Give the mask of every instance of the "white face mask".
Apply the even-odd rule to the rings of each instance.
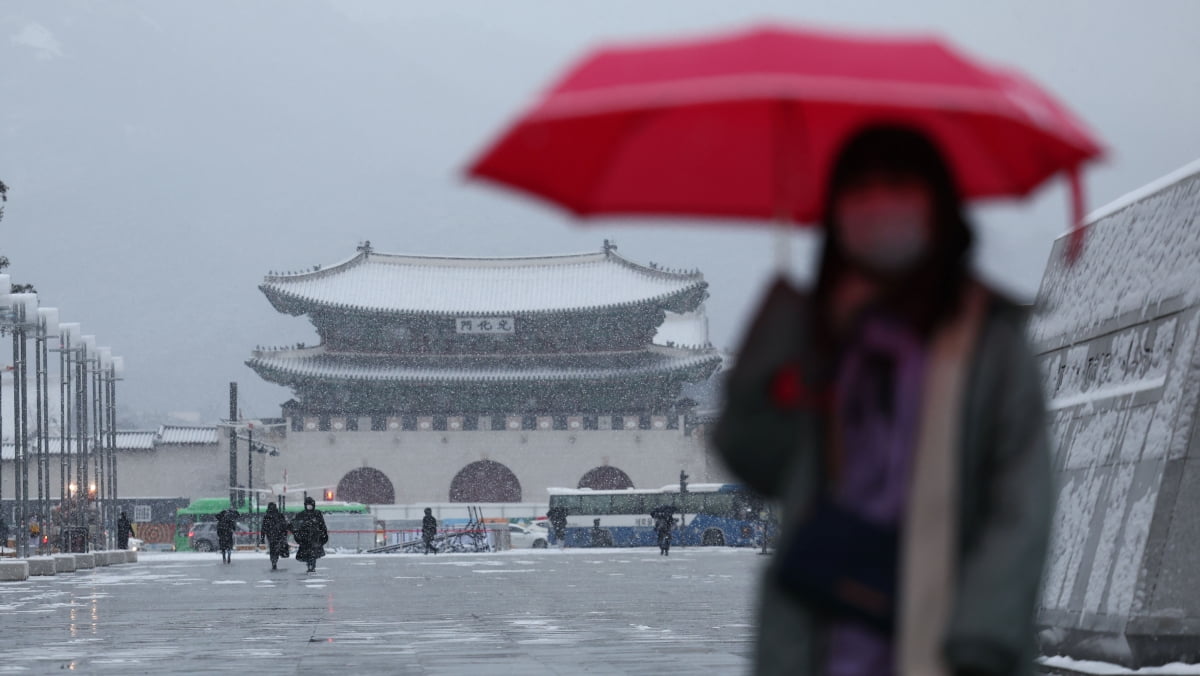
[[[930,200],[926,191],[909,187],[875,185],[843,195],[837,209],[839,236],[845,253],[851,261],[871,271],[891,275],[903,273],[920,263],[931,247]]]

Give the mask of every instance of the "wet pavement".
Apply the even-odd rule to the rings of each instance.
[[[456,555],[333,555],[321,560],[317,572],[306,575],[303,565],[287,559],[273,572],[264,554],[237,552],[231,565],[222,565],[217,554],[143,554],[139,563],[0,584],[0,672],[152,673],[157,674],[235,671],[258,674],[577,674],[745,673],[749,665],[754,579],[764,559],[751,551],[727,549],[676,549],[665,559],[654,549],[604,550],[538,550]]]

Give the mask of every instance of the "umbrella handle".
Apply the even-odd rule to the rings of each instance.
[[[1074,265],[1082,255],[1085,232],[1085,223],[1083,187],[1078,164],[1068,169],[1068,179],[1071,195],[1071,210],[1072,222],[1066,250],[1066,259],[1070,265]]]

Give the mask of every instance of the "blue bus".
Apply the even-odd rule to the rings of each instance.
[[[656,546],[657,542],[651,511],[661,505],[674,506],[677,522],[672,537],[673,544],[688,546],[728,546],[747,547],[760,546],[762,542],[761,511],[766,507],[761,499],[744,487],[734,484],[692,484],[682,495],[678,485],[670,485],[657,489],[596,490],[584,488],[549,488],[549,508],[565,507],[568,515],[565,542],[567,547],[589,547],[596,541],[618,547],[641,546]],[[600,533],[594,533],[594,521],[600,519]],[[551,532],[551,544],[559,544]]]

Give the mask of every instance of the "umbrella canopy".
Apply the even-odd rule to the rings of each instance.
[[[965,199],[1026,195],[1058,171],[1073,173],[1086,161],[1099,157],[1101,148],[1080,122],[1040,88],[1019,74],[975,62],[934,38],[887,38],[768,27],[709,39],[603,48],[584,59],[513,124],[468,170],[472,176],[496,181],[555,202],[578,216],[647,214],[779,219],[805,224],[820,222],[825,186],[835,155],[853,133],[875,124],[907,125],[928,134],[943,152]]]

